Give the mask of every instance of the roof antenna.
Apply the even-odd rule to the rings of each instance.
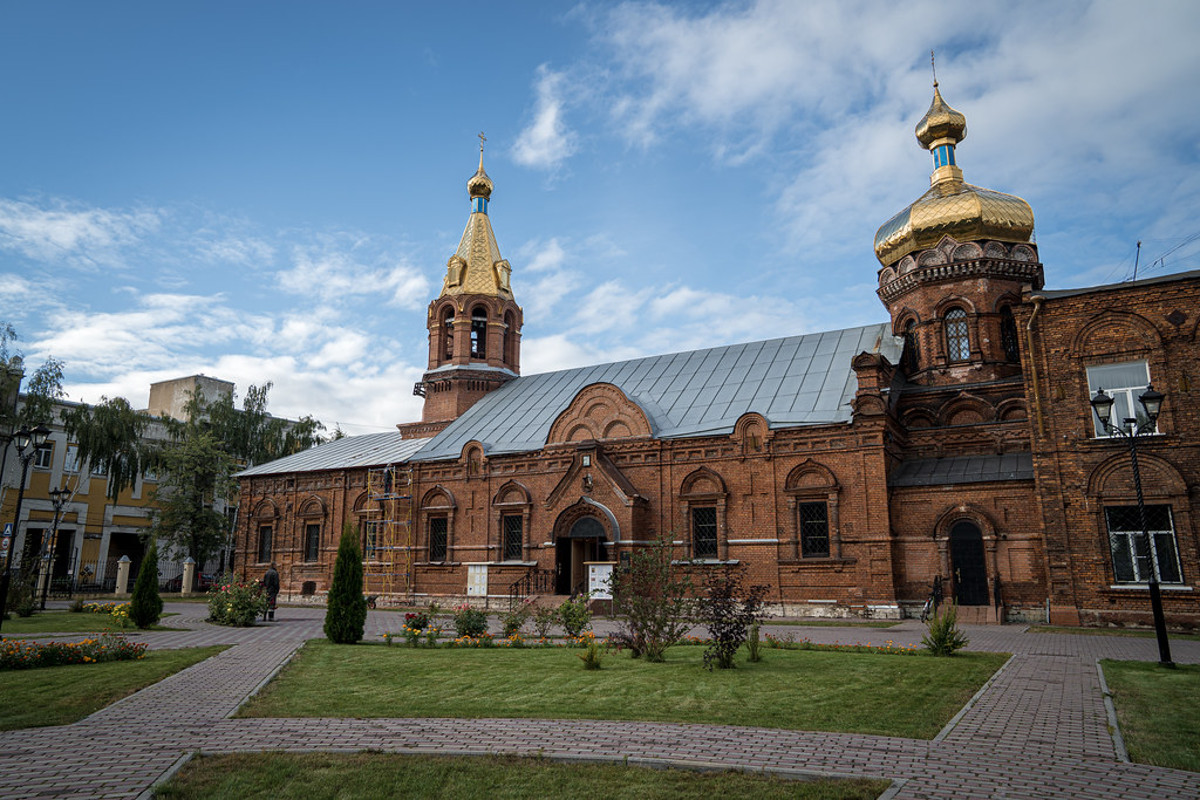
[[[931,68],[933,75],[933,85],[935,89],[938,87],[938,83],[936,75],[936,71],[935,54],[932,48],[930,52],[931,58]]]
[[[1139,239],[1136,244],[1135,263],[1133,274],[1132,282],[1136,284],[1138,266],[1140,258],[1140,251],[1142,243]]]

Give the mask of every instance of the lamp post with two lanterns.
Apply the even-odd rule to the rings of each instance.
[[[51,534],[45,545],[44,568],[44,574],[42,580],[42,593],[40,609],[45,611],[49,586],[53,577],[53,564],[57,547],[57,532],[62,510],[65,506],[71,494],[70,490],[63,487],[58,489],[53,489],[49,493],[54,510],[54,514]]]
[[[1112,415],[1115,398],[1099,388],[1090,402],[1105,432],[1111,437],[1120,437],[1127,443],[1130,451],[1132,471],[1138,510],[1141,539],[1133,554],[1136,560],[1138,550],[1144,551],[1149,561],[1150,567],[1147,584],[1160,656],[1160,665],[1173,667],[1167,635],[1159,582],[1159,566],[1155,547],[1150,540],[1143,492],[1138,461],[1137,442],[1140,437],[1155,435],[1157,431],[1157,422],[1165,396],[1148,385],[1145,391],[1138,398],[1145,413],[1145,423],[1139,421],[1136,416],[1114,422]]]
[[[21,465],[21,473],[13,522],[13,533],[5,562],[3,574],[0,578],[0,626],[7,611],[7,600],[11,578],[11,565],[20,523],[20,517],[29,463],[47,440],[51,431],[46,425],[40,424],[32,429],[23,427],[12,436]],[[30,555],[26,551],[25,556]]]

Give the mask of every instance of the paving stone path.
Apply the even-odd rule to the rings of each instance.
[[[196,752],[356,750],[367,748],[400,753],[538,753],[552,758],[760,769],[794,775],[830,774],[887,778],[894,782],[884,797],[909,800],[937,798],[1200,798],[1200,774],[1130,764],[1110,733],[1097,659],[1158,660],[1155,640],[1129,637],[1037,634],[1018,626],[968,628],[972,649],[1009,652],[1015,655],[935,740],[666,723],[490,719],[231,719],[227,718],[282,667],[304,640],[321,636],[322,608],[282,608],[275,624],[249,629],[224,629],[203,623],[204,605],[171,602],[169,624],[189,630],[134,634],[155,649],[230,643],[233,647],[72,725],[0,732],[0,798],[150,798],[152,785]],[[919,623],[907,622],[892,629],[779,627],[772,632],[823,642],[917,643],[925,630]],[[394,612],[371,611],[367,623],[368,639],[399,628],[403,618]],[[1174,640],[1171,653],[1178,663],[1200,663],[1200,642]]]

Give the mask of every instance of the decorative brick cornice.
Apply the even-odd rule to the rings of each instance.
[[[1006,259],[984,258],[945,264],[918,267],[879,288],[877,294],[884,303],[890,303],[922,285],[982,277],[997,278],[1031,284],[1035,290],[1043,287],[1043,266],[1040,262],[1022,261]]]

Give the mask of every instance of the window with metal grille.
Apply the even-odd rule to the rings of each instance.
[[[448,521],[447,517],[430,517],[429,522],[429,560],[433,562],[445,561],[447,557],[447,543]]]
[[[1152,571],[1157,563],[1158,578],[1161,583],[1182,583],[1183,579],[1177,549],[1171,509],[1169,505],[1146,505],[1145,510],[1145,534],[1137,506],[1107,506],[1105,511],[1112,556],[1114,577],[1117,582],[1146,583],[1152,576]]]
[[[504,515],[502,519],[503,541],[503,559],[510,561],[522,560],[523,555],[523,521],[521,516],[513,515]]]
[[[801,502],[799,506],[801,549],[802,558],[830,557],[830,548],[827,507],[825,502]]]
[[[1019,341],[1016,323],[1011,307],[1005,306],[1000,311],[1000,322],[1001,344],[1006,360],[1010,362],[1019,362],[1020,358],[1019,349]]]
[[[717,516],[715,507],[702,507],[692,509],[693,554],[695,558],[716,558],[718,554],[717,539]]]
[[[1111,412],[1111,424],[1128,429],[1125,420],[1133,418],[1142,430],[1148,423],[1143,407],[1138,399],[1150,383],[1147,361],[1136,361],[1090,366],[1086,368],[1090,398],[1101,388],[1115,400]],[[1105,437],[1109,435],[1089,407],[1089,411],[1096,437]]]
[[[320,529],[321,527],[319,523],[310,523],[306,525],[305,536],[305,560],[309,562],[318,560],[320,543]]]
[[[378,531],[380,523],[378,520],[368,519],[362,522],[363,542],[363,558],[368,561],[375,560],[378,540]]]
[[[273,527],[270,525],[262,525],[259,527],[258,550],[258,563],[265,563],[271,561]]]
[[[951,361],[965,361],[970,359],[970,349],[968,325],[966,312],[960,308],[952,308],[944,315],[944,325],[948,356]]]

